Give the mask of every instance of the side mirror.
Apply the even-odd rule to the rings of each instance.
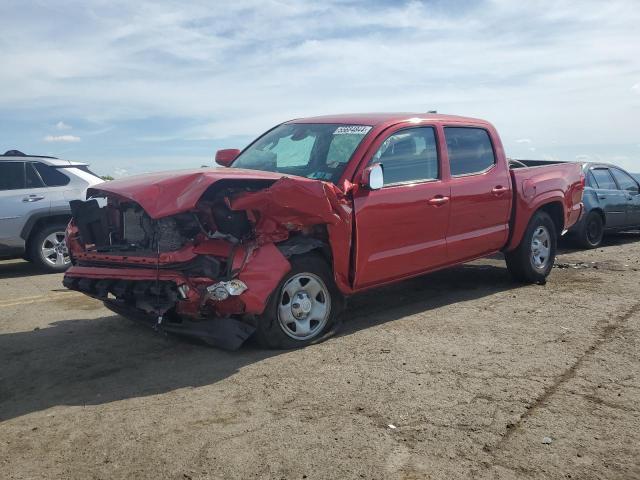
[[[221,149],[216,152],[215,159],[216,163],[222,166],[228,167],[238,156],[241,151],[238,149]]]
[[[374,164],[369,166],[364,170],[362,178],[362,185],[366,188],[370,190],[377,190],[382,188],[384,184],[383,170],[383,166],[379,163]]]

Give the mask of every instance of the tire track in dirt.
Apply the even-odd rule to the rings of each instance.
[[[585,361],[593,357],[600,347],[609,341],[618,330],[623,327],[628,320],[636,314],[640,312],[640,302],[637,302],[625,312],[616,316],[613,320],[607,323],[603,328],[597,339],[579,356],[573,364],[557,377],[554,382],[545,389],[525,411],[515,423],[509,425],[504,434],[493,448],[486,444],[484,450],[493,454],[502,449],[515,433],[522,430],[522,424],[539,410],[544,407],[546,403],[562,386],[575,377],[577,370],[583,365]]]

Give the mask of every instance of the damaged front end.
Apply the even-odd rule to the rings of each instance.
[[[315,180],[281,178],[266,174],[253,179],[247,172],[240,171],[230,176],[216,171],[199,171],[190,173],[155,175],[145,181],[143,177],[105,183],[88,192],[89,200],[71,202],[73,218],[67,230],[67,243],[73,265],[65,274],[63,285],[103,301],[112,311],[166,332],[197,337],[212,345],[235,350],[252,334],[269,298],[291,267],[287,257],[319,248],[333,262],[330,237],[342,230],[349,231],[349,210],[342,205],[335,188]]]

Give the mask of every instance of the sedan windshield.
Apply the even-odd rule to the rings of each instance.
[[[371,130],[372,126],[332,124],[308,124],[295,123],[280,125],[260,138],[250,146],[233,162],[232,167],[283,173],[336,183],[342,174],[352,155],[366,134]]]

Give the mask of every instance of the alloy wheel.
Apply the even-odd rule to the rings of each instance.
[[[42,257],[47,264],[57,267],[70,264],[71,261],[65,240],[65,232],[54,232],[47,236],[44,240],[41,246],[41,253]]]

